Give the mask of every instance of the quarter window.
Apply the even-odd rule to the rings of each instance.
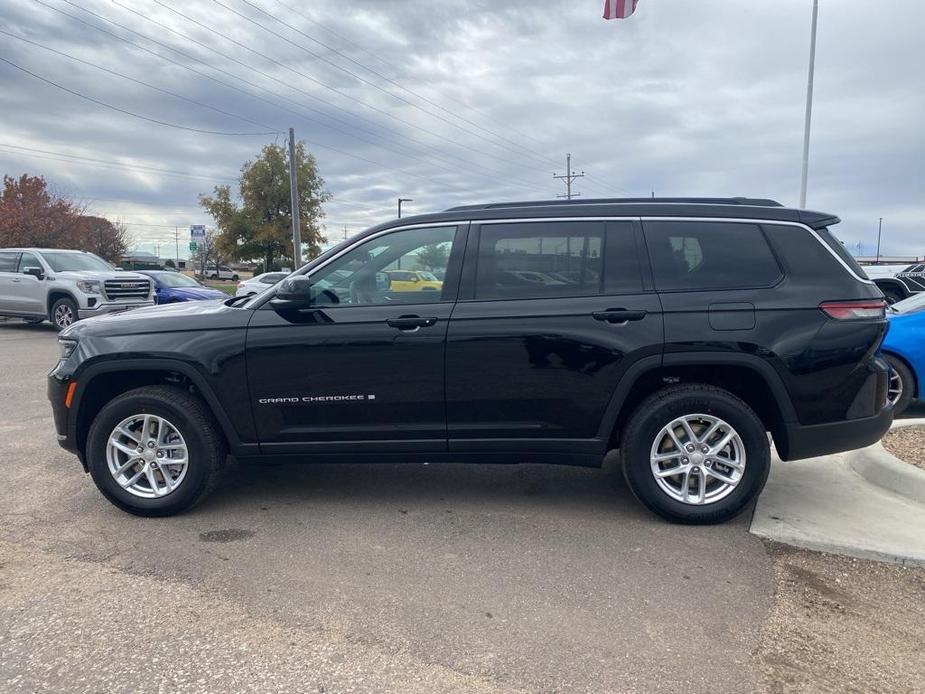
[[[645,235],[657,290],[672,290],[727,289],[768,286],[776,282],[781,277],[781,270],[761,230],[757,225],[743,223],[667,221],[669,222],[645,222]]]
[[[475,299],[535,298],[592,295],[600,294],[602,277],[604,224],[597,222],[553,222],[549,223],[519,223],[483,225],[481,230],[477,265]]]

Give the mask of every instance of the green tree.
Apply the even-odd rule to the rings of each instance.
[[[449,243],[440,243],[425,246],[418,252],[417,259],[417,263],[421,268],[431,271],[445,269],[447,265],[449,256]]]
[[[273,144],[264,146],[257,160],[247,162],[242,166],[237,195],[233,199],[230,185],[215,186],[212,196],[200,195],[200,204],[214,219],[219,232],[215,240],[218,255],[236,260],[247,261],[261,259],[267,269],[288,262],[291,266],[293,255],[291,235],[291,206],[289,176],[288,148]],[[322,204],[332,196],[324,190],[324,180],[318,175],[315,157],[306,151],[302,141],[296,144],[296,160],[303,258],[310,259],[318,255],[325,240],[321,232]]]

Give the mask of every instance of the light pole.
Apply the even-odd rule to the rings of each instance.
[[[401,213],[402,203],[405,202],[410,202],[414,201],[411,199],[403,198],[399,198],[397,199],[398,205],[398,218],[401,218]]]
[[[818,9],[818,0],[813,0],[811,27],[811,37],[806,101],[804,131],[802,166],[800,197],[800,208],[805,208],[808,179],[810,134],[811,125],[815,58]]]
[[[882,225],[883,218],[881,217],[878,224],[878,236],[876,256],[876,264],[879,264],[880,252],[881,243]]]

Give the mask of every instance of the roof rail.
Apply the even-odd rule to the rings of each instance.
[[[567,205],[591,205],[664,203],[687,204],[740,205],[771,207],[782,207],[781,203],[771,199],[750,198],[742,197],[721,198],[675,197],[642,197],[638,198],[605,198],[570,200],[557,199],[553,200],[521,201],[455,206],[444,211],[484,210],[506,208],[535,207],[541,207]]]

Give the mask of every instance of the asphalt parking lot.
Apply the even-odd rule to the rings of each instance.
[[[551,691],[742,692],[767,690],[771,664],[760,653],[774,619],[782,573],[772,550],[747,531],[747,516],[716,528],[671,526],[645,512],[622,485],[611,486],[601,470],[537,466],[377,465],[234,467],[219,490],[191,513],[168,519],[138,519],[116,510],[100,496],[74,457],[57,447],[43,380],[58,356],[54,329],[0,321],[0,689],[80,691]]]

